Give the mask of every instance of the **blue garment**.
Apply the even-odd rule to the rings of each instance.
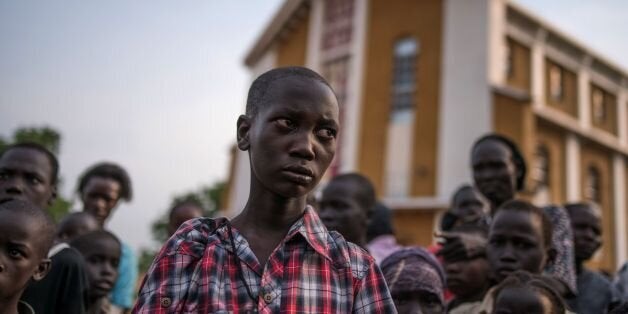
[[[136,284],[138,276],[138,262],[136,257],[131,248],[127,244],[122,242],[122,246],[120,262],[118,268],[119,274],[111,293],[111,303],[121,308],[128,309],[132,308],[134,301]]]

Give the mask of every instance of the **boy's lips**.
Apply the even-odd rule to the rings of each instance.
[[[303,184],[308,184],[312,182],[314,178],[313,171],[308,168],[304,166],[296,165],[291,165],[283,168],[282,171],[290,180],[296,183]]]

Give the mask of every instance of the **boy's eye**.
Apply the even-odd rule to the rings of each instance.
[[[295,128],[296,126],[293,121],[288,119],[282,118],[280,118],[275,121],[278,126],[282,128],[291,130]]]
[[[29,179],[30,183],[33,184],[40,184],[42,181],[38,178],[34,176],[31,176]]]
[[[336,137],[336,131],[332,129],[327,128],[323,128],[321,129],[320,129],[316,132],[317,136],[318,136],[324,139],[332,139]]]
[[[9,256],[13,258],[19,258],[23,256],[22,252],[16,249],[9,249],[8,252]]]

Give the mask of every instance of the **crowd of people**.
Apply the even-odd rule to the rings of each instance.
[[[251,173],[250,195],[245,206],[234,219],[204,217],[201,205],[184,201],[170,209],[168,229],[170,236],[153,261],[136,292],[138,278],[137,259],[128,245],[107,229],[107,223],[119,202],[132,200],[132,183],[125,169],[113,163],[98,163],[86,170],[77,184],[83,210],[68,214],[56,224],[46,210],[55,200],[59,165],[56,157],[43,147],[32,143],[15,144],[0,152],[0,313],[382,313],[628,313],[628,265],[611,278],[585,266],[602,244],[601,212],[596,204],[584,202],[539,207],[517,197],[526,177],[526,162],[514,142],[502,135],[490,134],[477,139],[470,153],[473,184],[463,184],[452,196],[450,207],[442,216],[436,243],[427,248],[397,244],[391,210],[378,200],[374,185],[361,173],[347,173],[332,177],[317,196],[314,191],[334,157],[340,127],[338,102],[332,88],[320,75],[304,67],[289,67],[270,70],[257,78],[250,87],[245,113],[237,119],[237,148],[249,152]]]

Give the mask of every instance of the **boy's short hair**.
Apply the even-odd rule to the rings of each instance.
[[[7,152],[13,149],[20,149],[18,148],[27,149],[31,149],[39,152],[45,155],[49,162],[51,167],[51,182],[53,185],[56,184],[58,179],[59,163],[57,158],[52,152],[42,145],[32,142],[22,142],[20,143],[12,144],[5,147],[0,153],[0,159]]]
[[[488,140],[493,140],[501,143],[508,147],[511,152],[513,162],[517,169],[516,187],[517,191],[522,191],[525,186],[525,180],[527,169],[526,163],[523,155],[516,144],[512,140],[505,136],[494,133],[490,133],[476,140],[472,147],[472,153],[478,145]]]
[[[125,169],[114,163],[106,162],[102,162],[92,166],[83,173],[80,178],[77,190],[81,194],[91,178],[96,177],[111,179],[117,181],[120,185],[120,199],[131,201],[132,197],[132,191],[131,180]]]
[[[367,228],[367,241],[369,242],[375,238],[382,235],[394,235],[394,230],[392,222],[392,217],[391,209],[377,201],[374,207],[372,216]]]
[[[56,226],[54,220],[47,212],[28,201],[22,200],[7,200],[0,203],[0,211],[8,211],[28,216],[30,220],[35,220],[39,226],[38,233],[39,237],[38,238],[37,249],[41,256],[47,257],[49,251],[53,244],[56,233]]]
[[[570,217],[573,215],[573,211],[574,211],[578,209],[587,209],[592,211],[596,216],[601,217],[601,215],[600,208],[595,203],[589,202],[576,202],[574,203],[569,203],[564,205],[564,207]]]
[[[501,205],[497,210],[496,215],[504,211],[511,211],[524,212],[528,213],[532,215],[538,216],[541,221],[542,225],[542,232],[543,240],[545,247],[552,247],[553,226],[551,222],[550,217],[546,214],[544,210],[526,201],[519,200],[515,200],[511,200]]]
[[[330,85],[322,76],[310,69],[304,67],[292,66],[290,67],[281,67],[270,70],[257,77],[250,86],[247,98],[246,109],[245,114],[250,117],[255,117],[265,100],[265,97],[272,82],[289,77],[295,77],[308,79],[319,82],[327,86],[333,91]]]
[[[197,207],[200,210],[201,214],[204,214],[204,209],[203,205],[199,202],[195,200],[191,199],[187,199],[189,200],[178,201],[180,202],[175,202],[169,211],[168,217],[171,219],[176,211],[178,209],[185,206]]]
[[[86,212],[73,212],[66,215],[62,218],[58,224],[57,230],[57,234],[60,235],[66,232],[69,227],[75,227],[77,222],[81,222],[85,219],[89,219],[93,220],[96,225],[98,223],[94,216]]]
[[[112,233],[106,230],[100,230],[92,231],[76,238],[70,241],[69,245],[73,247],[82,253],[86,252],[88,249],[92,248],[95,242],[100,240],[105,239],[111,240],[115,242],[119,245],[121,250],[121,243],[119,239]]]
[[[554,289],[552,284],[547,278],[542,275],[536,275],[519,269],[511,274],[498,285],[494,288],[493,297],[494,306],[498,296],[503,290],[515,288],[524,289],[529,288],[533,291],[548,297],[553,308],[552,313],[564,313],[566,308],[565,302],[559,293]]]
[[[370,216],[374,209],[376,202],[375,190],[373,185],[369,179],[362,175],[357,173],[348,173],[346,174],[342,174],[335,177],[329,182],[328,186],[329,186],[335,183],[348,182],[352,184],[357,187],[357,199],[363,209],[366,209]]]

